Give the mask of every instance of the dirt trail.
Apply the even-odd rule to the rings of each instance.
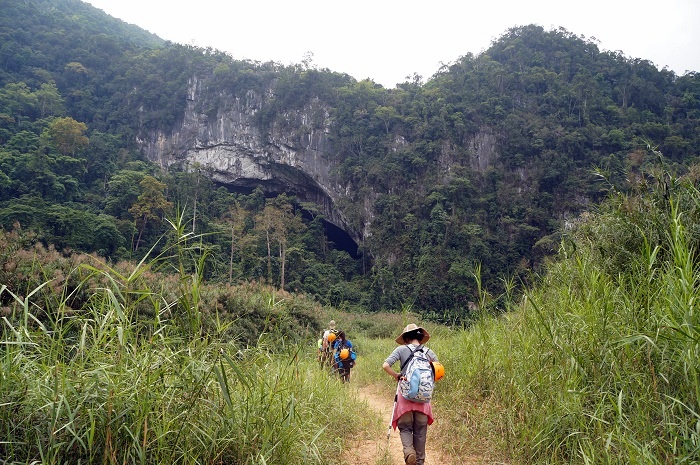
[[[393,405],[393,396],[386,394],[386,389],[371,385],[359,388],[359,395],[377,415],[381,416],[384,427],[382,434],[375,439],[360,441],[346,453],[344,462],[349,464],[362,465],[404,465],[400,438],[398,430],[392,429],[389,441],[387,441],[387,432]],[[429,426],[425,465],[461,464],[468,465],[481,465],[489,462],[475,457],[456,457],[436,448],[435,440],[431,440],[432,427]]]

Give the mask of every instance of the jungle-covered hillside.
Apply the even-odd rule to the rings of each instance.
[[[510,28],[480,55],[465,54],[428,77],[415,76],[392,90],[305,62],[294,66],[237,60],[218,50],[169,43],[77,0],[0,0],[0,224],[7,232],[21,227],[45,246],[92,253],[114,263],[167,250],[166,233],[185,223],[210,256],[201,277],[215,283],[265,282],[280,289],[307,294],[322,303],[352,310],[376,311],[410,307],[430,319],[452,322],[468,319],[480,296],[475,273],[494,294],[527,280],[560,246],[562,230],[582,213],[591,210],[612,191],[624,192],[660,161],[671,172],[683,173],[695,162],[700,146],[700,77],[694,72],[679,76],[644,59],[600,50],[595,41],[562,29],[547,30],[535,25]],[[333,176],[354,187],[338,205],[357,228],[370,224],[362,243],[354,244],[327,223],[314,207],[283,191],[273,195],[258,188],[237,192],[213,182],[206,169],[164,171],[142,155],[138,142],[149,130],[170,128],[183,116],[188,79],[204,75],[212,84],[210,91],[243,96],[249,91],[271,91],[257,122],[262,128],[284,117],[284,112],[318,99],[330,108]],[[497,154],[489,159],[474,158],[479,153]],[[489,303],[494,310],[503,307],[499,300]]]

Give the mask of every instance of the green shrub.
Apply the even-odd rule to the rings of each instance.
[[[459,428],[445,432],[453,437],[486,438],[514,459],[537,463],[696,463],[700,458],[700,379],[698,375],[700,322],[697,307],[699,285],[698,246],[695,217],[700,197],[693,181],[670,179],[660,185],[664,190],[629,197],[615,196],[598,215],[590,215],[573,231],[559,261],[550,265],[536,286],[526,292],[518,307],[498,318],[484,318],[446,342],[435,340],[448,369],[445,384],[453,422]]]
[[[176,267],[180,275],[159,273],[162,257],[136,264],[119,263],[111,267],[91,257],[76,255],[67,257],[39,247],[31,254],[18,235],[0,233],[0,237],[16,253],[16,269],[32,271],[19,273],[14,281],[0,285],[3,314],[0,347],[0,455],[9,463],[211,463],[253,464],[326,463],[335,459],[344,446],[369,424],[365,406],[359,408],[356,396],[316,364],[315,348],[310,341],[320,329],[317,305],[304,298],[253,284],[226,288],[207,287],[198,280],[199,264]],[[195,250],[176,240],[175,256],[186,257]],[[30,286],[49,272],[61,277],[39,283],[33,290]],[[67,305],[79,291],[83,295],[80,307]],[[9,287],[19,286],[21,293]]]

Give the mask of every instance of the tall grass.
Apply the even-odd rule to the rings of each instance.
[[[509,460],[537,463],[643,463],[648,464],[693,463],[700,461],[700,408],[698,292],[698,235],[696,225],[700,195],[692,183],[679,181],[656,197],[656,192],[633,198],[616,198],[617,205],[583,223],[562,252],[562,260],[550,265],[540,284],[524,293],[517,309],[497,318],[484,318],[442,346],[442,356],[451,361],[444,385],[452,409],[451,423],[458,428],[444,432],[465,450],[476,449],[474,438],[488,438],[484,449],[504,451]]]
[[[175,237],[176,254],[118,269],[84,260],[59,291],[59,299],[38,298],[53,281],[46,281],[23,295],[2,284],[0,291],[3,307],[0,347],[0,453],[4,463],[203,464],[258,464],[325,463],[336,460],[345,443],[366,425],[365,415],[353,393],[317,366],[312,342],[302,333],[290,338],[289,320],[315,312],[305,300],[272,291],[226,288],[228,305],[217,306],[216,292],[201,282],[202,261],[179,266],[179,260],[196,250]],[[255,344],[230,332],[247,317],[247,312],[266,315],[265,330],[259,333]],[[175,277],[153,273],[167,261],[175,264]],[[81,292],[81,307],[68,305]]]

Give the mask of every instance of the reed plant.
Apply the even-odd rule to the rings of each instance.
[[[662,196],[655,188],[639,197],[616,197],[599,213],[584,220],[563,246],[561,259],[549,266],[537,285],[525,291],[516,307],[498,317],[484,316],[469,328],[443,342],[435,341],[443,359],[454,360],[443,384],[451,410],[450,426],[442,431],[452,444],[468,452],[482,448],[503,453],[499,460],[532,463],[643,463],[647,464],[696,463],[700,460],[700,381],[698,377],[698,250],[697,217],[700,195],[693,182],[666,179]]]
[[[345,444],[366,426],[366,416],[354,393],[318,366],[310,339],[302,333],[290,338],[289,329],[290,313],[309,316],[315,309],[302,309],[307,301],[261,288],[256,292],[247,287],[240,291],[246,298],[237,302],[243,307],[268,308],[265,327],[253,345],[229,332],[233,324],[245,318],[244,311],[232,319],[218,314],[219,307],[207,307],[208,302],[217,300],[201,278],[205,254],[198,254],[195,238],[184,239],[175,222],[174,252],[129,266],[111,267],[96,260],[83,260],[54,299],[36,298],[52,283],[51,279],[22,294],[4,284],[0,288],[3,312],[0,345],[0,450],[3,463],[204,464],[263,464],[324,463],[337,460]],[[85,296],[80,307],[68,304],[77,292]],[[161,274],[168,267],[174,268],[175,274]],[[178,264],[194,257],[196,263]]]

